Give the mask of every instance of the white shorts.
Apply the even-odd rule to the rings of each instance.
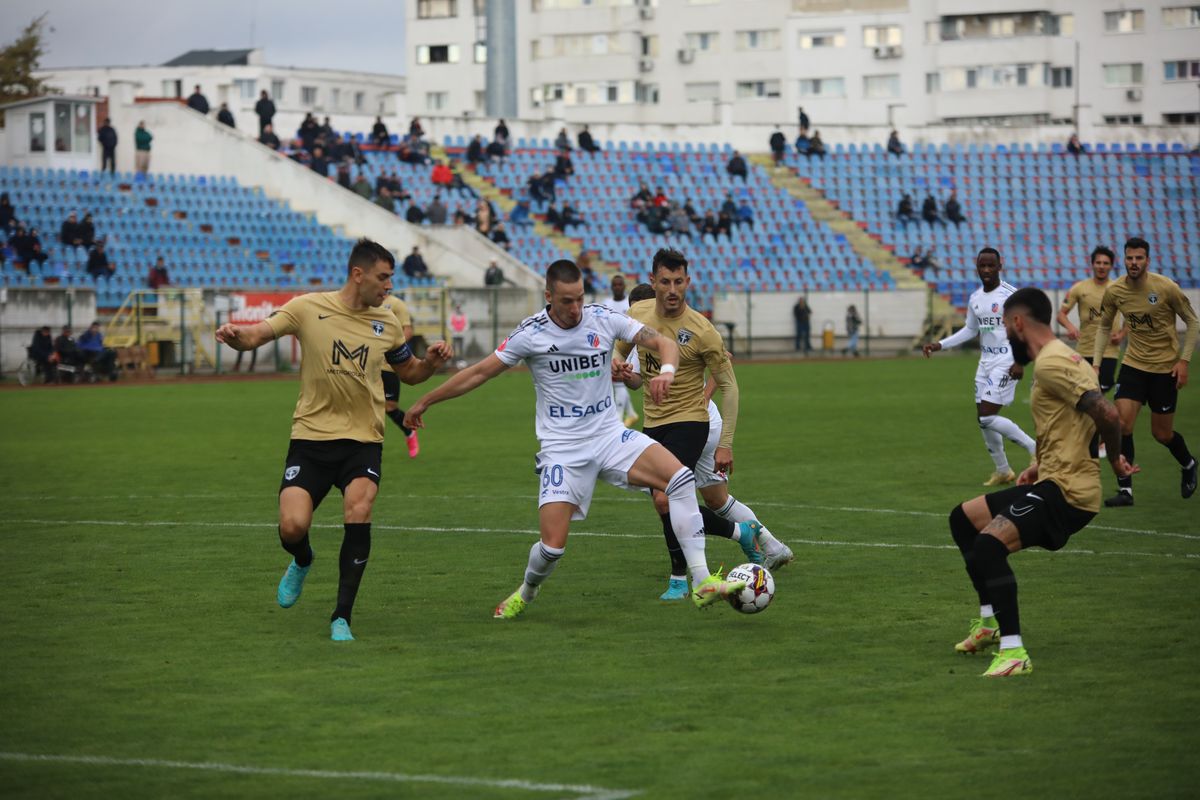
[[[1016,388],[1019,380],[1010,376],[1011,361],[995,363],[980,362],[975,377],[975,403],[988,402],[1002,406],[1010,405],[1014,401]]]
[[[586,518],[597,479],[601,479],[619,488],[630,488],[626,474],[644,451],[657,443],[642,432],[614,426],[590,441],[547,446],[536,455],[536,470],[539,475],[539,508],[547,503],[566,502],[578,506],[571,520],[581,520]]]
[[[727,475],[715,471],[715,452],[721,437],[723,426],[723,421],[714,403],[710,400],[709,407],[709,431],[705,446],[694,470],[697,488],[703,488],[727,482]]]

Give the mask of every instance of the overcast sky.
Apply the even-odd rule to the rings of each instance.
[[[10,44],[29,21],[48,11],[46,45],[41,67],[159,65],[191,49],[238,49],[253,45],[263,48],[265,62],[272,65],[346,69],[395,74],[404,73],[404,0],[321,0],[145,0],[0,0],[0,42]]]

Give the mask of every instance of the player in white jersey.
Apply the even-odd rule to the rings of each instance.
[[[678,361],[678,345],[638,322],[599,305],[584,305],[583,275],[573,261],[559,260],[549,266],[546,278],[547,309],[524,320],[493,354],[461,372],[411,406],[404,422],[412,428],[422,428],[422,415],[432,405],[467,393],[524,359],[534,379],[536,394],[536,431],[541,447],[536,460],[540,482],[539,503],[540,540],[532,546],[522,585],[495,608],[494,618],[511,619],[523,612],[564,553],[571,520],[585,519],[597,478],[613,484],[650,487],[668,495],[671,516],[693,580],[692,601],[701,608],[744,587],[744,582],[725,581],[708,571],[704,551],[704,527],[695,496],[695,477],[664,447],[638,431],[625,428],[615,412],[611,386],[611,354],[614,342],[619,338],[658,353],[664,371],[649,382],[649,390],[658,402],[668,395]]]
[[[634,408],[628,389],[623,382],[614,379],[613,386],[617,412],[626,427],[632,427],[637,421],[639,416]],[[623,275],[617,274],[611,279],[611,297],[600,303],[616,313],[627,314],[630,306],[630,300],[626,295],[626,283]]]
[[[923,352],[928,359],[933,352],[961,345],[979,336],[981,354],[975,377],[975,400],[979,424],[986,446],[996,469],[984,486],[1002,485],[1015,481],[1016,475],[1009,465],[1004,448],[1005,437],[1021,446],[1033,457],[1036,447],[1035,442],[1012,421],[999,415],[1000,410],[1013,402],[1017,384],[1023,373],[1023,366],[1015,364],[1003,320],[1003,303],[1017,288],[999,279],[1002,266],[999,251],[987,246],[977,254],[976,265],[982,288],[972,293],[968,301],[966,323],[962,329],[940,341],[924,345]]]

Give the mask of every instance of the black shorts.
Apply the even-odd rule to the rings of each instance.
[[[1119,385],[1114,399],[1127,399],[1149,405],[1152,413],[1159,414],[1170,414],[1175,412],[1178,392],[1175,377],[1168,373],[1153,373],[1134,368],[1128,365],[1123,365],[1120,370]]]
[[[707,442],[709,431],[709,422],[684,421],[644,428],[643,433],[661,444],[670,452],[677,457],[684,466],[694,470]]]
[[[384,396],[386,401],[393,402],[397,402],[400,392],[401,383],[398,375],[391,369],[386,369],[381,372],[384,391]]]
[[[1116,384],[1116,377],[1117,359],[1107,357],[1102,359],[1098,375],[1101,392],[1106,392]]]
[[[284,476],[280,486],[280,493],[286,488],[296,486],[304,489],[311,495],[314,511],[334,485],[344,493],[347,485],[356,478],[365,477],[379,484],[381,476],[382,443],[367,443],[345,439],[325,441],[300,440],[292,439],[290,443],[286,459]]]
[[[1096,513],[1076,508],[1067,502],[1057,484],[1047,479],[1031,485],[1010,487],[984,496],[991,516],[1001,515],[1010,521],[1018,530],[1022,548],[1039,547],[1053,551],[1061,549],[1072,535],[1083,528],[1095,517]]]

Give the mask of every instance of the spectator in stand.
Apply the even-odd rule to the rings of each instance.
[[[262,129],[258,142],[274,150],[279,150],[281,144],[278,136],[274,133],[272,123],[267,123]]]
[[[717,222],[717,229],[718,235],[723,235],[730,238],[734,217],[735,216],[723,210],[719,212]]]
[[[420,123],[419,117],[414,117],[410,124],[408,135],[413,140],[420,140],[424,134],[424,130]]]
[[[691,240],[691,222],[686,213],[679,204],[672,204],[668,216],[668,225],[672,233],[686,236]]]
[[[348,190],[352,190],[349,162],[342,161],[337,164],[336,171],[336,180],[338,185]]]
[[[328,177],[328,168],[329,162],[325,155],[325,151],[319,144],[313,147],[309,168],[313,171],[323,177]]]
[[[561,149],[558,154],[553,169],[553,173],[556,178],[566,178],[574,174],[574,170],[573,163],[570,157],[568,149]]]
[[[275,105],[269,96],[267,90],[261,90],[259,98],[255,106],[255,112],[259,120],[260,136],[273,124],[273,118],[276,112]]]
[[[49,257],[43,250],[37,229],[30,229],[27,233],[22,226],[18,226],[17,232],[10,240],[10,244],[16,253],[17,261],[23,262],[27,267],[33,260],[38,262],[40,267]]]
[[[563,206],[561,213],[564,231],[567,226],[585,226],[587,223],[580,213],[568,200]]]
[[[734,151],[733,155],[729,160],[726,167],[727,172],[730,176],[739,177],[745,182],[748,176],[748,169],[745,161],[738,151]]]
[[[689,198],[685,198],[682,207],[689,219],[694,226],[698,226],[701,220],[700,216]]]
[[[118,140],[117,134],[111,123],[111,119],[106,117],[97,135],[97,139],[101,147],[102,153],[102,161],[101,172],[107,168],[110,174],[115,173],[115,153]]]
[[[630,207],[636,210],[640,210],[652,204],[653,200],[653,196],[645,183],[640,183],[638,192],[631,198]]]
[[[800,134],[805,136],[810,128],[810,120],[803,107],[799,107],[798,112],[798,121]]]
[[[303,140],[298,138],[292,142],[291,149],[291,153],[287,156],[291,160],[306,167],[311,163],[311,154],[304,147]]]
[[[135,131],[135,167],[138,174],[144,174],[148,173],[150,163],[151,147],[153,136],[146,128],[144,121],[140,121]]]
[[[94,281],[102,278],[111,279],[115,271],[115,265],[110,264],[106,251],[105,241],[97,241],[89,253],[86,270]]]
[[[470,164],[475,165],[485,161],[484,145],[481,136],[477,134],[473,137],[466,150],[466,159]]]
[[[852,355],[857,358],[860,355],[858,350],[859,332],[863,321],[856,308],[852,303],[847,309],[846,315],[847,341],[846,347],[843,351],[843,355]]]
[[[495,220],[491,205],[485,200],[479,200],[476,207],[475,224],[477,231],[485,236],[489,236]]]
[[[82,235],[76,212],[71,212],[62,224],[60,228],[60,243],[65,246],[72,247],[78,247],[83,246]]]
[[[581,249],[579,256],[577,260],[577,264],[583,277],[585,295],[595,295],[595,287],[596,275],[591,265],[592,257],[592,253],[585,249]]]
[[[646,226],[648,231],[653,234],[665,234],[669,231],[668,214],[668,209],[664,206],[658,206],[650,205],[639,218]]]
[[[442,203],[440,195],[435,195],[429,206],[425,211],[426,216],[431,225],[445,225],[448,217],[448,210],[446,205]]]
[[[897,157],[902,156],[905,152],[904,146],[901,142],[897,131],[893,129],[890,134],[887,143],[886,148],[888,152]]]
[[[511,244],[503,222],[498,219],[492,228],[490,236],[492,242],[506,250],[510,249]]]
[[[664,187],[660,186],[656,187],[656,191],[652,201],[652,205],[657,208],[669,209],[670,202],[668,197],[666,196]]]
[[[336,137],[331,121],[331,117],[325,116],[318,130],[318,136],[324,138],[327,144],[333,141]]]
[[[111,381],[115,381],[117,377],[115,366],[116,351],[104,346],[103,334],[98,322],[93,322],[89,327],[79,338],[77,343],[79,356],[84,365],[90,365],[96,375],[108,376]]]
[[[494,129],[494,139],[502,139],[507,142],[511,135],[504,119],[500,119]]]
[[[73,336],[69,325],[64,325],[61,330],[60,335],[54,339],[54,352],[58,365],[64,365],[74,367],[80,366],[81,361],[78,346]]]
[[[922,219],[932,226],[935,223],[945,225],[944,221],[940,216],[938,210],[938,204],[931,191],[923,201],[922,212]]]
[[[297,133],[302,142],[304,150],[311,152],[316,142],[319,132],[320,125],[309,111],[302,121]]]
[[[497,136],[489,143],[485,149],[485,153],[488,160],[492,162],[498,162],[503,160],[507,154],[507,147],[508,139]]]
[[[707,212],[699,226],[702,234],[715,237],[720,234],[717,216],[713,211]]]
[[[919,221],[918,220],[915,210],[913,198],[910,193],[905,193],[899,203],[897,208],[896,217],[898,221],[907,224]]]
[[[568,133],[565,127],[560,129],[554,143],[555,149],[561,152],[571,150],[571,146]]]
[[[193,94],[189,96],[186,102],[187,106],[192,109],[203,115],[209,114],[210,107],[206,97],[202,94],[200,85],[196,85]]]
[[[504,273],[498,265],[497,261],[493,259],[485,272],[484,281],[484,286],[501,286],[505,281]]]
[[[583,125],[583,130],[578,134],[577,140],[580,149],[590,154],[597,152],[601,149],[595,142],[589,130],[587,125]]]
[[[374,202],[377,206],[390,213],[395,213],[395,206],[391,191],[386,185],[379,190]]]
[[[811,310],[808,306],[804,297],[799,297],[793,308],[793,315],[795,332],[794,349],[808,355],[812,350],[810,338],[811,320]]]
[[[547,223],[555,230],[561,233],[565,231],[565,224],[562,217],[552,200],[548,205],[545,216]]]
[[[910,266],[921,273],[923,278],[924,271],[928,266],[928,262],[926,257],[922,248],[918,246],[914,252],[910,259]]]
[[[795,142],[795,147],[797,154],[807,157],[811,155],[811,141],[806,132],[801,132],[798,136]]]
[[[814,156],[823,158],[825,156],[826,152],[825,146],[820,136],[819,131],[815,131],[810,141],[809,153],[810,157]]]
[[[462,309],[460,304],[456,303],[449,319],[449,324],[452,337],[452,346],[455,354],[459,356],[459,363],[465,365],[466,347],[465,337],[469,327],[469,321]]]
[[[747,197],[743,196],[737,208],[737,213],[735,219],[737,224],[747,226],[752,229],[754,225],[754,210],[750,205]]]
[[[55,352],[53,339],[50,326],[45,325],[33,333],[32,341],[28,347],[28,355],[36,363],[36,371],[41,373],[44,377],[44,383],[51,383],[55,377],[55,372],[53,356]]]
[[[156,264],[150,269],[147,280],[148,285],[150,289],[155,290],[163,286],[170,286],[170,281],[169,274],[163,257],[159,256],[156,261]]]
[[[431,181],[434,185],[449,188],[453,182],[453,173],[449,166],[443,162],[439,161],[434,164],[431,174]]]
[[[945,204],[945,212],[946,218],[957,226],[966,220],[962,212],[961,206],[956,197],[956,193],[952,191],[949,196]]]
[[[940,268],[940,264],[937,260],[934,253],[934,248],[930,247],[926,254],[924,259],[925,263],[925,269],[933,272],[936,278],[936,273]]]
[[[780,129],[777,126],[769,140],[769,145],[775,166],[779,166],[784,160],[786,145],[786,140],[784,135]]]
[[[419,225],[425,220],[426,216],[424,212],[417,203],[415,199],[412,199],[405,215],[406,221],[412,224]]]
[[[534,199],[540,199],[552,202],[556,202],[557,184],[557,180],[552,170],[548,170],[537,179],[537,194],[534,194]]]
[[[217,121],[220,123],[232,128],[236,128],[235,118],[229,109],[227,103],[221,103],[217,116]]]
[[[1077,156],[1086,154],[1086,149],[1081,142],[1077,134],[1072,134],[1067,145],[1067,151],[1071,154]]]
[[[87,212],[79,225],[80,239],[84,248],[91,248],[95,242],[95,229],[92,214]]]
[[[532,226],[530,202],[527,200],[521,199],[510,213],[509,218],[510,224],[520,227]]]
[[[381,116],[377,116],[373,125],[371,137],[374,144],[378,147],[385,147],[389,145],[390,141],[390,134],[385,124],[382,120]]]
[[[364,199],[370,200],[372,195],[372,188],[370,182],[362,171],[359,171],[351,187],[354,192]]]
[[[407,256],[402,264],[402,270],[407,277],[411,278],[419,278],[428,276],[429,272],[427,266],[419,252],[419,248],[414,246],[409,256]]]
[[[719,210],[720,215],[728,216],[731,219],[736,218],[737,212],[737,205],[734,200],[731,193],[727,193],[725,198]]]
[[[16,215],[15,208],[12,203],[8,192],[4,192],[0,194],[0,232],[7,239],[8,233],[15,223]]]

